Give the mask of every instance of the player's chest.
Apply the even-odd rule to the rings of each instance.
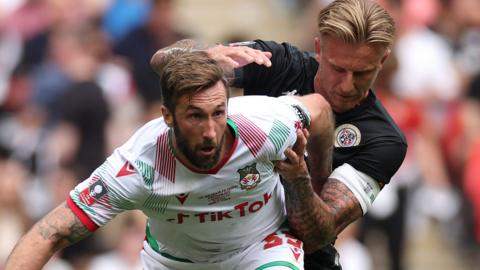
[[[163,210],[184,211],[203,209],[230,207],[253,199],[264,200],[264,196],[269,197],[279,181],[278,174],[274,172],[274,163],[265,157],[259,156],[255,157],[248,150],[244,151],[240,148],[219,170],[214,173],[197,173],[184,166],[178,160],[171,169],[172,173],[167,177],[161,174],[157,174],[154,182],[151,188],[152,193],[147,201],[161,201],[163,205]],[[150,204],[144,205],[149,208]]]

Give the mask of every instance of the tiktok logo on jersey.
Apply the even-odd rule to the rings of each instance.
[[[230,219],[239,217],[243,217],[249,214],[255,213],[263,208],[268,203],[272,196],[272,193],[264,193],[261,199],[253,202],[249,201],[245,201],[236,205],[229,211],[220,211],[210,212],[188,213],[180,212],[176,213],[176,217],[167,219],[168,222],[177,223],[175,224],[194,223],[219,222]]]
[[[240,169],[237,171],[240,175],[240,179],[239,183],[242,190],[250,190],[255,188],[261,180],[259,171],[258,171],[256,167],[256,163],[252,164]]]

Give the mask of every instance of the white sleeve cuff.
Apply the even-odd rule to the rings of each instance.
[[[336,168],[328,178],[333,178],[338,180],[345,184],[352,192],[354,194],[361,206],[364,216],[371,207],[373,202],[377,196],[380,191],[380,187],[377,181],[376,181],[371,177],[364,173],[357,170],[347,163],[344,164]]]

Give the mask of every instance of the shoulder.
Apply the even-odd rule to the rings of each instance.
[[[145,124],[136,131],[127,141],[127,142],[118,148],[121,152],[125,153],[129,153],[129,156],[134,157],[138,157],[148,152],[155,151],[156,148],[160,146],[160,144],[168,145],[168,133],[169,127],[165,123],[162,117],[150,121]]]
[[[296,139],[296,129],[301,126],[301,121],[293,106],[283,99],[288,97],[277,98],[265,96],[241,96],[230,100],[228,115],[229,119],[238,133],[240,139],[250,150],[256,156],[260,153],[267,156],[269,160],[277,160],[284,159],[284,151],[288,146],[292,146]]]
[[[292,98],[291,104],[288,97],[277,97],[259,96],[251,95],[232,98],[229,103],[228,113],[230,120],[231,118],[240,130],[245,129],[247,130],[255,126],[257,127],[267,134],[271,133],[275,129],[282,127],[281,129],[288,133],[295,132],[296,128],[300,121],[298,114],[292,104],[299,102]]]
[[[394,141],[401,144],[406,144],[407,143],[403,132],[392,118],[381,102],[371,90],[368,97],[362,104],[352,110],[345,113],[336,114],[337,126],[337,133],[341,131],[351,131],[360,132],[361,138],[364,143],[383,141]]]
[[[260,119],[270,120],[284,117],[294,115],[291,107],[288,102],[285,102],[285,96],[279,97],[274,97],[259,95],[250,95],[246,96],[242,96],[231,98],[229,102],[228,109],[229,115],[236,114],[241,114],[250,117]]]
[[[274,52],[275,51],[300,51],[299,49],[289,43],[285,42],[281,42],[281,43],[274,41],[267,41],[259,39],[257,39],[252,41],[247,45],[253,48],[261,50]]]
[[[242,68],[239,82],[236,85],[245,89],[245,94],[265,94],[274,96],[278,96],[285,92],[291,91],[295,89],[301,93],[310,93],[313,89],[313,83],[315,74],[318,68],[318,64],[315,59],[314,54],[309,52],[303,51],[296,47],[288,43],[279,43],[272,41],[255,40],[250,46],[259,50],[271,52],[272,54],[271,60],[272,66],[268,68],[253,64],[248,65]]]
[[[252,40],[250,47],[264,51],[272,52],[272,58],[276,56],[281,57],[292,58],[296,58],[306,60],[310,60],[316,64],[314,57],[314,53],[305,51],[287,42],[266,41],[258,39],[253,41]]]
[[[349,112],[337,115],[337,126],[334,133],[334,142],[335,146],[334,157],[334,161],[335,167],[347,162],[356,169],[365,173],[380,182],[387,183],[400,166],[405,158],[407,147],[407,142],[403,133],[378,100],[373,96],[363,104],[357,108]]]

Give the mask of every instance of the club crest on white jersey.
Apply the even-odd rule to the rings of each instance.
[[[240,179],[239,183],[242,190],[250,190],[255,188],[261,180],[260,174],[256,167],[256,163],[252,164],[240,169],[237,171],[240,175]]]

